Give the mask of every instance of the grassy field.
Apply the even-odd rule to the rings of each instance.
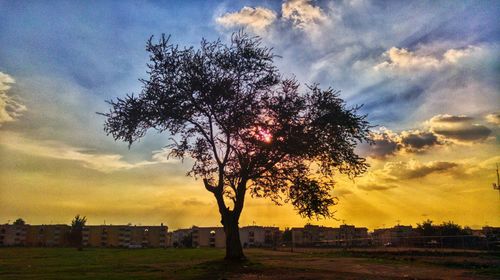
[[[500,255],[494,254],[457,252],[443,255],[433,253],[393,252],[327,251],[320,251],[296,253],[254,249],[245,251],[250,261],[243,263],[229,263],[222,260],[225,251],[217,249],[87,249],[80,251],[70,248],[0,248],[0,279],[274,279],[446,279],[500,279]]]

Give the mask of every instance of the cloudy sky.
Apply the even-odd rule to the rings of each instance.
[[[285,76],[294,76],[303,83],[314,83],[342,90],[342,96],[350,105],[364,104],[363,111],[375,127],[373,133],[376,146],[360,146],[358,150],[371,164],[369,172],[353,181],[340,177],[334,193],[338,198],[336,219],[310,222],[333,226],[344,222],[372,228],[400,224],[413,224],[428,219],[438,222],[451,220],[468,226],[500,225],[500,195],[491,188],[495,179],[495,163],[500,163],[500,24],[500,3],[496,1],[375,1],[362,0],[326,1],[291,0],[275,1],[0,1],[0,224],[22,216],[28,223],[68,223],[75,214],[87,215],[90,224],[109,223],[158,224],[162,222],[173,228],[217,225],[220,219],[212,196],[204,190],[201,182],[185,176],[190,164],[167,159],[164,148],[170,135],[152,132],[129,150],[126,143],[116,142],[103,132],[103,117],[96,114],[107,110],[105,100],[140,91],[139,78],[146,78],[146,41],[151,35],[172,34],[172,41],[182,46],[197,46],[202,38],[227,40],[232,32],[242,28],[258,36],[280,56],[275,62]],[[309,221],[298,217],[290,206],[276,206],[263,199],[247,200],[240,224],[300,226]]]

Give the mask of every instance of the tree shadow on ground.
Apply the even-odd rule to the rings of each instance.
[[[233,279],[235,275],[256,274],[262,274],[266,272],[266,267],[261,263],[248,260],[242,261],[212,260],[193,265],[180,271],[178,271],[181,277],[180,279]]]

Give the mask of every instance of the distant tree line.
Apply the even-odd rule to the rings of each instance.
[[[449,236],[472,235],[472,229],[466,226],[462,228],[461,226],[451,221],[445,222],[439,225],[434,225],[432,220],[427,219],[427,220],[417,225],[416,231],[422,236]]]

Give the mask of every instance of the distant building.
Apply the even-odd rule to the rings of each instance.
[[[363,227],[359,228],[352,225],[342,225],[338,228],[318,226],[314,225],[307,225],[302,228],[292,228],[292,240],[295,245],[300,246],[339,246],[337,247],[346,246],[365,246],[369,244],[370,240],[368,237],[368,229]]]
[[[60,247],[68,245],[68,236],[70,228],[68,225],[13,225],[15,224],[10,225],[0,225],[0,246],[28,246],[51,247]]]
[[[129,247],[130,243],[131,234],[130,227],[125,225],[124,226],[97,225],[93,226],[85,226],[83,229],[82,238],[84,246],[93,247]]]
[[[368,229],[364,227],[356,227],[352,225],[341,225],[338,231],[337,239],[336,240],[340,242],[339,246],[365,246],[369,245],[371,241],[368,235]]]
[[[193,226],[192,228],[186,229],[179,229],[172,232],[172,245],[175,247],[183,247],[183,240],[191,238],[191,243],[193,247],[206,247],[225,248],[226,244],[226,239],[225,232],[223,227],[203,227]],[[273,247],[277,242],[280,235],[279,228],[275,227],[249,226],[240,228],[240,240],[243,247]]]
[[[333,228],[313,225],[306,225],[302,228],[291,228],[292,236],[292,240],[293,244],[301,246],[301,245],[306,246],[312,246],[321,242],[328,239],[333,238]]]
[[[83,230],[83,242],[84,246],[95,247],[114,247],[135,248],[158,247],[167,247],[168,243],[168,234],[167,236],[168,227],[164,226],[142,226],[120,225],[97,225],[95,226],[85,226]]]
[[[209,247],[224,248],[226,244],[225,242],[226,240],[224,229],[221,227],[202,227],[192,226],[192,247]]]
[[[412,227],[411,225],[409,226],[398,225],[391,228],[375,229],[372,235],[373,243],[374,245],[391,246],[412,246],[418,241],[415,237],[419,236]]]
[[[28,225],[12,225],[6,224],[4,225],[0,225],[0,246],[24,246],[26,243],[26,239],[28,227]]]
[[[272,247],[276,246],[279,240],[280,236],[280,232],[278,227],[249,226],[240,228],[240,238],[241,244],[245,247]]]
[[[167,233],[169,228],[165,226],[132,226],[132,234],[131,243],[133,246],[150,247],[167,247],[169,242],[167,241],[168,237]]]
[[[28,225],[27,228],[26,246],[51,247],[63,247],[69,245],[68,238],[70,231],[71,227],[67,225]]]

